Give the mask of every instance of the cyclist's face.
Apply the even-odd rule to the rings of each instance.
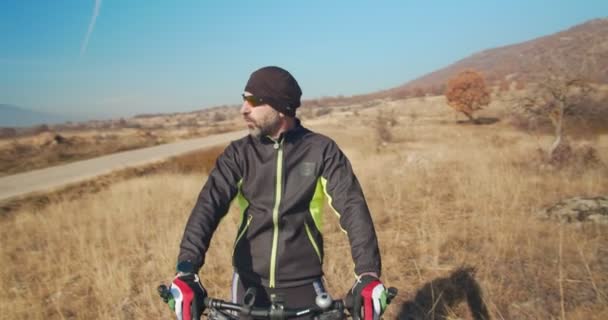
[[[247,124],[250,134],[256,137],[267,136],[274,136],[281,126],[282,115],[268,104],[253,106],[248,100],[244,100],[240,111]],[[243,94],[247,96],[251,95],[248,91]]]

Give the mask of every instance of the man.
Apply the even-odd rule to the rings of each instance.
[[[235,242],[233,256],[234,273],[232,291],[233,302],[242,303],[245,290],[253,286],[258,290],[254,306],[269,307],[271,294],[281,294],[288,308],[299,308],[314,305],[316,296],[325,291],[322,280],[323,240],[321,232],[323,223],[322,207],[325,196],[339,217],[341,227],[347,233],[355,266],[356,282],[349,294],[353,296],[355,317],[360,317],[361,306],[368,306],[365,315],[378,318],[386,305],[385,290],[380,281],[381,261],[374,226],[361,188],[348,160],[333,140],[304,128],[294,113],[300,105],[301,89],[292,75],[286,70],[274,66],[262,68],[252,73],[245,87],[241,113],[249,129],[249,135],[231,143],[219,157],[202,190],[185,228],[178,258],[177,275],[171,288],[184,298],[175,308],[179,318],[189,319],[191,313],[200,313],[205,292],[196,274],[204,263],[205,257],[212,235],[221,219],[226,213],[232,200],[236,198],[242,216]],[[368,296],[368,301],[363,301],[363,295]]]

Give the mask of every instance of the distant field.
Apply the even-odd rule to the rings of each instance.
[[[375,221],[383,259],[383,281],[400,289],[400,294],[385,318],[395,319],[401,303],[413,299],[418,289],[434,279],[445,276],[459,266],[468,265],[477,268],[475,277],[483,292],[483,299],[494,319],[608,319],[608,226],[563,224],[537,219],[536,211],[561,199],[578,195],[608,195],[608,135],[596,131],[576,139],[573,144],[585,143],[595,149],[601,163],[575,162],[557,170],[541,162],[538,149],[549,147],[552,139],[550,135],[520,131],[505,121],[507,113],[501,104],[494,104],[479,115],[501,119],[495,124],[478,126],[458,122],[461,118],[443,104],[442,97],[389,102],[358,108],[346,107],[304,122],[306,126],[335,138],[349,157],[363,187]],[[170,170],[154,171],[140,177],[123,179],[90,193],[58,196],[36,209],[25,206],[17,212],[0,217],[0,260],[3,266],[0,270],[0,314],[9,319],[148,319],[171,318],[171,313],[156,295],[156,286],[171,279],[184,225],[217,151],[198,155],[196,159],[181,159]],[[228,298],[231,277],[230,257],[239,215],[233,207],[216,233],[201,276],[211,294]],[[353,282],[347,239],[339,230],[334,214],[327,212],[325,236],[325,271],[332,296],[341,297]],[[465,303],[451,308],[447,319],[471,319]],[[388,133],[378,127],[378,122],[385,123]]]
[[[236,110],[230,109],[200,115],[194,114],[170,115],[132,119],[124,123],[120,121],[110,122],[103,125],[88,125],[84,124],[71,127],[37,128],[44,131],[14,136],[0,136],[0,176],[4,176],[97,157],[118,152],[153,146],[187,139],[203,137],[224,132],[245,129],[244,125],[236,122]]]

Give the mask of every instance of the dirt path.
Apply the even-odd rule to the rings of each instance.
[[[96,158],[28,172],[0,178],[0,201],[13,197],[20,196],[30,193],[44,191],[71,183],[82,181],[117,170],[147,164],[185,153],[235,140],[245,135],[247,131],[238,131],[162,145],[117,153]]]

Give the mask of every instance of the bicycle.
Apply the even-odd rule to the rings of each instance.
[[[316,305],[303,308],[286,308],[282,297],[275,295],[271,295],[271,305],[266,308],[254,307],[256,292],[255,288],[248,288],[245,294],[243,304],[238,304],[215,298],[205,297],[204,302],[207,320],[243,320],[247,319],[272,320],[285,320],[303,316],[311,316],[315,319],[320,320],[341,320],[350,317],[349,313],[345,312],[352,307],[351,301],[341,300],[334,300],[326,293],[317,296],[315,300]],[[159,294],[166,303],[171,296],[170,290],[163,284],[158,287]],[[387,304],[397,295],[398,291],[396,288],[392,287],[387,290]]]

